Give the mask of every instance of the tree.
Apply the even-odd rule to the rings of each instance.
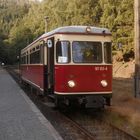
[[[61,26],[74,25],[87,25],[105,27],[109,28],[112,32],[113,38],[114,49],[117,49],[117,44],[122,42],[124,53],[127,53],[133,46],[133,17],[134,19],[133,10],[133,0],[92,0],[45,0],[41,3],[35,2],[29,3],[29,0],[0,0],[0,56],[4,51],[4,58],[11,63],[11,55],[12,56],[16,56],[12,58],[14,63],[18,54],[21,49],[27,46],[27,44],[31,42],[42,34],[44,33],[45,26],[44,21],[45,23],[44,17],[47,16],[49,17],[49,21],[48,30],[49,31],[56,28]]]

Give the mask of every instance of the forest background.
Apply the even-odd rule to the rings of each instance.
[[[48,31],[56,28],[61,26],[74,25],[82,25],[104,27],[109,28],[112,33],[113,37],[113,43],[112,41],[113,49],[113,55],[117,53],[117,51],[121,51],[123,54],[121,58],[117,58],[118,61],[128,61],[134,58],[134,0],[70,0],[72,1],[66,0],[43,0],[42,2],[27,0],[0,0],[0,62],[4,62],[6,64],[14,64],[18,62],[17,57],[20,53],[20,50],[25,47],[39,36],[44,33],[45,27],[45,21],[44,17],[47,16],[49,17],[48,27]]]

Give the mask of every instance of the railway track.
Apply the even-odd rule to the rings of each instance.
[[[134,136],[112,125],[105,122],[101,119],[104,112],[103,111],[99,112],[90,112],[80,111],[77,109],[73,109],[73,111],[70,110],[69,113],[63,113],[55,109],[54,108],[52,104],[48,99],[42,100],[42,98],[38,98],[38,96],[32,96],[32,95],[27,88],[26,92],[27,94],[31,99],[38,107],[44,115],[52,124],[55,128],[60,134],[63,138],[65,140],[90,140],[137,140],[139,139]],[[8,71],[19,84],[19,75],[12,69],[7,69]]]
[[[94,136],[96,140],[138,140],[138,138],[135,138],[137,137],[130,135],[132,134],[129,134],[123,130],[120,129],[111,124],[108,123],[104,121],[102,115],[106,112],[102,111],[104,112],[86,112],[88,113],[83,112],[79,112],[77,113],[72,115],[68,114],[68,118],[69,117],[74,121],[76,122],[81,126],[88,131]]]

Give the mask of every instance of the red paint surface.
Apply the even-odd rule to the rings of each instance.
[[[44,77],[44,69],[43,71],[44,68],[43,67],[45,66],[41,65],[22,65],[21,67],[21,71],[22,77],[28,80],[37,85],[41,88],[43,89],[44,87],[44,83],[43,85],[44,79],[43,81]]]
[[[58,65],[56,66],[55,67],[55,91],[58,92],[108,92],[112,91],[112,66],[110,65],[106,66],[104,65],[100,66],[86,65],[76,65]],[[71,80],[75,81],[76,85],[74,88],[70,88],[67,83],[68,83],[69,80]],[[100,85],[101,80],[105,80],[108,82],[108,86],[106,87],[102,87],[101,83]]]
[[[58,92],[71,92],[69,93],[76,92],[111,92],[112,90],[112,66],[110,65],[106,66],[104,65],[100,66],[86,65],[56,65],[55,68],[54,79],[55,77],[55,91]],[[43,89],[44,87],[43,83],[44,81],[44,66],[42,65],[25,65],[21,66],[21,73],[24,78],[39,86],[39,87]],[[68,85],[68,81],[71,80],[75,81],[76,85],[74,88],[70,88]],[[105,80],[108,82],[108,86],[103,88],[100,82],[102,81],[100,80]]]

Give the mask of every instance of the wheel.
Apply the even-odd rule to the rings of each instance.
[[[57,96],[55,96],[55,100],[54,104],[55,102],[55,107],[58,108],[60,108],[62,103],[61,104],[61,99]]]
[[[106,98],[106,105],[111,106],[111,99],[110,98]]]
[[[56,96],[55,97],[55,108],[59,110],[59,111],[64,113],[65,111],[65,114],[68,110],[68,109],[64,102],[64,99],[60,97]]]

